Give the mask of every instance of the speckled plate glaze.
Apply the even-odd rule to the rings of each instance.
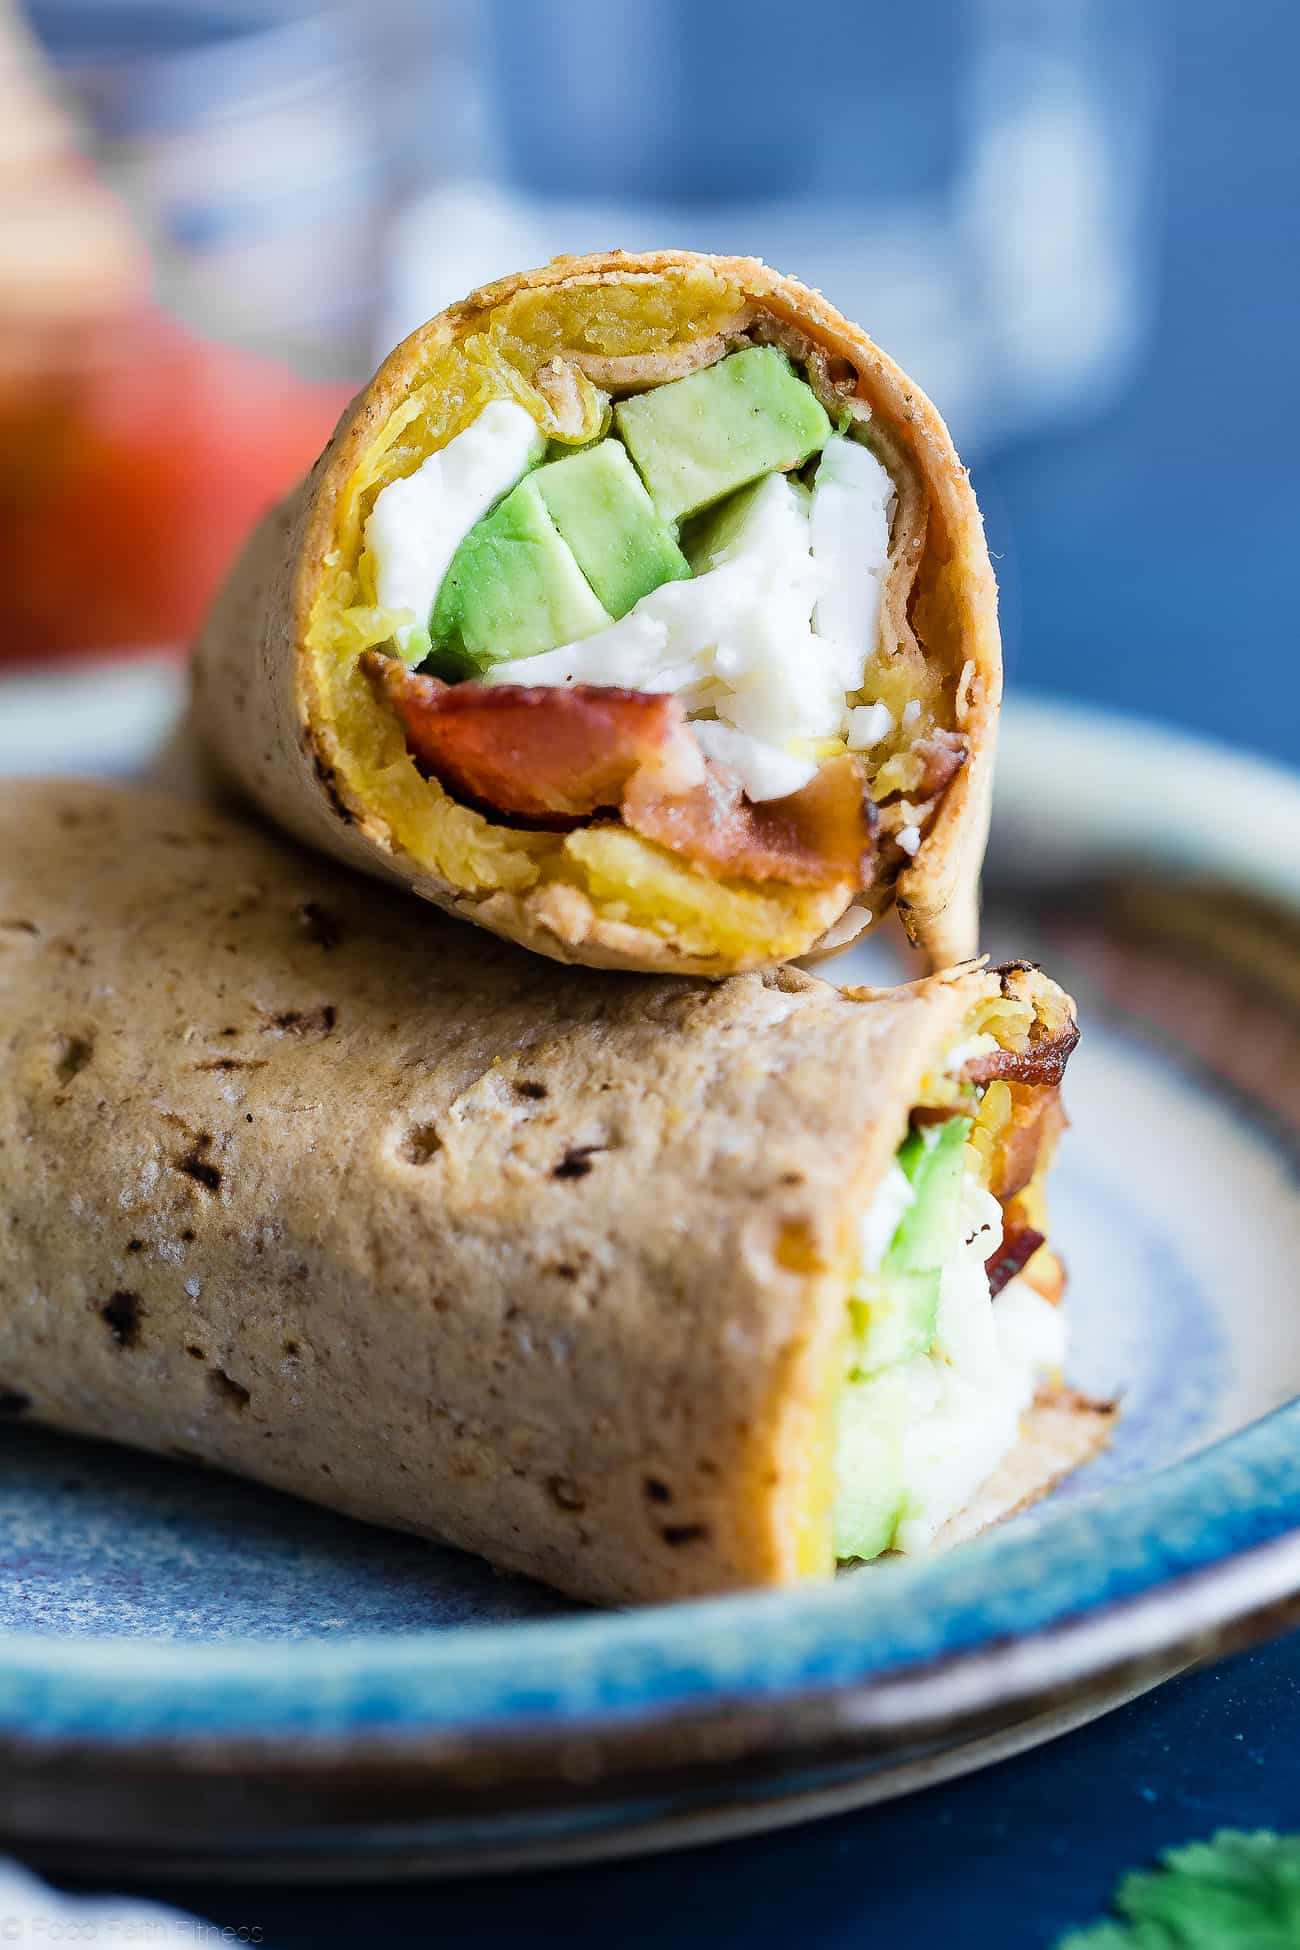
[[[1072,1269],[1073,1379],[1125,1405],[1112,1449],[1036,1510],[949,1556],[869,1566],[821,1587],[612,1614],[584,1612],[456,1554],[363,1528],[235,1481],[22,1429],[0,1437],[0,1839],[47,1860],[146,1873],[375,1875],[611,1853],[758,1829],[902,1792],[1061,1732],[1193,1660],[1300,1618],[1300,1210],[1294,1177],[1300,1112],[1300,785],[1277,770],[1170,733],[1070,707],[1022,703],[1008,711],[990,878],[988,946],[1041,959],[1079,995],[1086,1035],[1068,1077],[1073,1129],[1056,1176],[1056,1232]],[[153,664],[0,684],[0,770],[139,770],[174,705],[176,675]],[[1204,827],[1201,781],[1211,771],[1236,808],[1235,831],[1266,835],[1268,860],[1245,865]],[[858,955],[833,966],[841,980],[872,978]],[[1139,825],[1130,783],[1144,784]]]

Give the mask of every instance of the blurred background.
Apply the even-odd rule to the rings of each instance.
[[[0,658],[14,664],[184,645],[245,528],[316,455],[342,404],[396,338],[475,283],[564,250],[666,243],[753,252],[821,287],[895,354],[936,398],[974,472],[999,565],[1011,682],[1131,708],[1289,759],[1299,731],[1293,565],[1299,520],[1295,92],[1300,10],[1279,0],[914,0],[902,9],[826,0],[804,17],[768,0],[356,0],[0,0],[0,554],[8,605]]]

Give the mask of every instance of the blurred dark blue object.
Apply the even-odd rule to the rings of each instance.
[[[1300,750],[1300,649],[1295,592],[1300,515],[1300,363],[1296,357],[1300,267],[1294,241],[1300,196],[1295,79],[1300,63],[1300,12],[1286,0],[1250,0],[1230,9],[1214,0],[1182,0],[1162,16],[1163,115],[1156,168],[1157,221],[1152,240],[1153,315],[1139,368],[1125,396],[1093,427],[991,457],[976,475],[994,550],[1000,551],[1009,670],[1013,681],[1081,696],[1170,720],[1294,763]]]
[[[917,112],[927,96],[936,111],[954,94],[957,72],[970,50],[970,11],[943,1],[893,10],[887,22],[888,72],[875,71],[869,11],[856,0],[827,0],[800,23],[783,3],[700,6],[696,0],[620,0],[615,13],[606,0],[550,0],[546,6],[519,6],[512,0],[489,0],[487,41],[491,74],[503,106],[502,135],[510,177],[533,192],[565,196],[601,193],[631,199],[671,197],[683,204],[816,192],[871,198],[940,189],[956,164],[957,128],[950,114]],[[538,86],[538,76],[557,76],[563,48],[564,87]]]

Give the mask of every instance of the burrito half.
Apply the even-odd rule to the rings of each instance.
[[[717,976],[846,945],[896,904],[910,937],[936,967],[972,956],[1001,675],[995,587],[975,497],[938,413],[905,373],[818,294],[752,260],[662,252],[567,258],[477,292],[405,340],[352,405],[311,476],[254,534],[199,642],[194,720],[221,765],[263,807],[306,840],[553,958],[602,966]]]
[[[1062,1268],[1049,1243],[1043,1184],[1061,1122],[1057,1085],[1076,1032],[1069,999],[1032,967],[972,968],[890,992],[847,994],[793,969],[716,983],[567,972],[409,905],[232,821],[157,796],[87,783],[0,788],[0,1185],[0,1408],[7,1414],[233,1470],[364,1519],[443,1539],[589,1600],[652,1600],[829,1573],[837,1562],[924,1549],[1035,1497],[1103,1440],[1109,1414],[1063,1388]]]

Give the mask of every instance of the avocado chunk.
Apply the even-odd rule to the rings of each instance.
[[[958,1227],[963,1165],[963,1150],[970,1133],[971,1119],[959,1116],[908,1134],[896,1160],[913,1187],[913,1200],[901,1219],[884,1261],[885,1268],[910,1271],[941,1266],[951,1255]]]
[[[553,523],[533,472],[470,530],[457,548],[435,599],[430,625],[432,651],[424,666],[451,680],[471,676],[500,661],[526,657],[590,635],[612,621],[584,577],[572,551]]]
[[[682,379],[620,401],[614,409],[615,422],[662,518],[671,522],[685,518],[765,474],[799,466],[821,448],[831,433],[829,418],[807,384],[798,378],[785,355],[772,346],[749,347]]]
[[[969,1118],[955,1117],[925,1131],[912,1131],[898,1152],[897,1162],[913,1187],[913,1198],[899,1224],[876,1274],[863,1283],[866,1291],[851,1300],[850,1308],[858,1334],[856,1372],[868,1376],[929,1349],[935,1338],[943,1266],[957,1245],[963,1168],[963,1149],[971,1127]]]
[[[870,1560],[892,1547],[905,1504],[903,1431],[909,1408],[906,1391],[898,1377],[886,1372],[870,1380],[849,1383],[840,1394],[836,1447],[836,1479],[833,1503],[833,1549],[836,1560]]]
[[[600,602],[613,618],[621,618],[641,597],[670,579],[686,579],[691,573],[671,527],[661,518],[619,440],[607,438],[576,453],[544,465],[534,477],[549,514]]]

